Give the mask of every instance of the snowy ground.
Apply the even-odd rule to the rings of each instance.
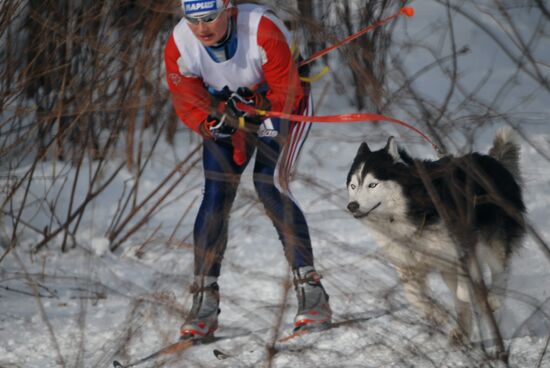
[[[318,270],[322,273],[338,327],[324,333],[308,335],[288,343],[276,342],[290,332],[296,301],[292,289],[287,290],[288,270],[276,233],[255,197],[249,171],[245,172],[232,215],[229,243],[219,284],[222,294],[219,341],[192,349],[166,362],[148,366],[181,367],[336,367],[466,367],[499,366],[488,360],[479,346],[455,348],[448,345],[448,325],[438,332],[404,303],[399,284],[392,269],[378,258],[377,249],[365,227],[346,212],[345,176],[359,142],[367,139],[372,148],[382,146],[390,133],[394,135],[416,155],[435,158],[430,146],[413,133],[388,125],[328,125],[315,126],[303,151],[298,174],[292,188],[304,211],[310,226]],[[113,360],[134,361],[175,340],[183,317],[191,304],[187,291],[192,275],[192,251],[190,234],[200,195],[201,171],[194,168],[162,210],[114,254],[109,251],[105,233],[125,184],[133,178],[125,169],[111,186],[112,190],[99,196],[76,241],[76,247],[66,254],[59,253],[60,238],[36,255],[28,250],[42,238],[32,232],[23,232],[18,245],[0,265],[0,367],[109,367]],[[550,367],[550,357],[543,353],[548,343],[548,323],[543,314],[550,314],[550,263],[532,237],[527,238],[524,249],[513,259],[508,298],[498,316],[513,367]],[[550,163],[541,153],[549,157],[550,127],[542,118],[520,125],[530,142],[522,141],[522,168],[525,184],[525,197],[531,223],[545,241],[549,242],[548,217],[550,213]],[[472,66],[482,61],[494,66],[495,83],[510,67],[486,48],[483,37],[462,24],[462,36],[472,49],[469,59],[463,60],[465,86],[480,76]],[[160,148],[142,179],[142,194],[152,189],[193,146],[181,143],[176,149],[169,147]],[[64,183],[50,181],[50,173],[64,171],[70,184],[76,172],[60,162],[44,162],[40,168],[42,176],[32,182],[31,191],[38,200],[57,192]],[[416,6],[418,16],[406,26],[408,34],[426,34],[434,12],[443,12],[443,6]],[[547,92],[540,92],[547,99],[535,97],[518,107],[518,114],[530,111],[547,119],[550,115]],[[319,114],[344,113],[353,111],[333,91],[320,108]],[[479,128],[473,147],[481,152],[488,149],[497,124]],[[31,206],[25,219],[39,230],[50,220]],[[431,283],[436,296],[447,306],[449,297],[440,279],[434,278]],[[441,86],[428,76],[420,81],[431,94],[437,94]],[[222,362],[213,356],[213,348],[234,355]],[[76,187],[79,194],[84,197],[87,180],[84,176]],[[412,69],[421,67],[423,57],[419,56],[409,64]],[[178,137],[181,142],[189,142],[188,133],[182,130]],[[146,237],[158,228],[153,239],[142,247]],[[170,241],[173,229],[181,220],[175,240]],[[120,163],[114,159],[106,171],[112,170]]]
[[[106,240],[101,237],[103,212],[109,212],[106,197],[88,231],[78,241],[79,246],[63,255],[54,247],[32,256],[23,243],[2,263],[0,291],[0,367],[49,367],[62,366],[108,367],[114,358],[124,361],[142,357],[177,338],[177,330],[190,303],[187,291],[192,274],[192,248],[188,245],[166,246],[173,216],[155,217],[154,223],[165,223],[155,242],[147,247],[142,258],[136,257],[135,251],[141,244],[138,237],[120,255],[105,251]],[[304,180],[319,176],[318,183],[333,189],[335,195],[322,197],[302,180],[296,182],[294,188],[309,220],[315,248],[317,267],[323,273],[325,287],[331,296],[335,322],[350,321],[328,332],[307,336],[285,344],[276,343],[277,352],[272,361],[272,367],[317,367],[321,366],[366,367],[438,366],[455,367],[480,366],[485,356],[479,348],[449,348],[446,332],[434,330],[403,302],[399,285],[392,270],[376,258],[376,249],[365,227],[346,214],[344,196],[345,160],[331,160],[322,171],[303,160]],[[234,212],[230,239],[220,283],[222,298],[219,337],[232,337],[190,350],[163,366],[170,367],[193,366],[240,367],[258,367],[268,361],[268,346],[289,333],[296,304],[292,289],[285,298],[286,265],[275,233],[258,204],[247,195],[252,189],[250,181],[245,179]],[[530,304],[541,305],[549,313],[547,301],[550,282],[549,264],[532,240],[528,240],[522,252],[514,259],[509,287],[516,295],[508,297],[500,319],[511,354],[511,367],[536,367],[545,346],[548,331],[540,314],[529,319],[535,308]],[[526,148],[522,161],[526,176],[526,197],[531,216],[546,240],[544,219],[550,200],[542,188],[550,186],[550,171],[538,154]],[[443,301],[449,298],[439,279],[434,278],[432,287]],[[352,158],[347,145],[336,146],[330,155]],[[223,361],[216,360],[212,352],[215,348],[236,356]],[[550,366],[550,357],[546,355],[541,366]],[[321,128],[311,141],[322,140]],[[534,139],[543,141],[550,138],[547,134]],[[312,151],[316,145],[311,143],[306,149]],[[278,317],[282,312],[283,320],[278,325]],[[155,172],[148,180],[155,181]]]

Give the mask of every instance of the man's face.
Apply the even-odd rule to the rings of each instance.
[[[187,23],[192,32],[203,45],[207,46],[211,46],[221,41],[226,34],[228,26],[229,20],[229,12],[224,8],[216,19],[210,22],[206,22],[200,21],[197,23],[189,21]]]

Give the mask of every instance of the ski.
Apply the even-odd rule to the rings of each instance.
[[[301,336],[315,332],[323,332],[332,329],[335,325],[331,325],[323,329],[300,329],[292,332],[291,334],[278,339],[277,342],[282,343],[289,341],[298,337]]]
[[[313,333],[322,333],[333,329],[371,320],[374,319],[379,318],[392,313],[393,311],[389,310],[378,314],[362,317],[358,317],[345,319],[335,322],[331,323],[327,328],[323,329],[303,329],[295,331],[288,335],[282,337],[277,340],[277,343],[284,343],[292,340],[300,336],[307,335]],[[219,360],[225,360],[236,356],[239,354],[225,352],[218,349],[213,349],[213,353],[215,357]],[[279,350],[276,347],[275,350]]]
[[[213,337],[206,340],[199,339],[191,340],[183,340],[170,344],[151,354],[132,363],[122,364],[116,360],[113,361],[113,367],[118,368],[126,368],[135,367],[144,363],[153,361],[155,359],[162,356],[167,356],[174,355],[188,349],[193,346],[197,345],[206,344],[218,341],[225,337],[216,338],[218,337]]]
[[[318,332],[320,333],[328,331],[337,328],[350,325],[361,322],[369,321],[369,320],[381,317],[390,313],[390,311],[386,311],[379,314],[362,317],[345,319],[335,322],[331,323],[327,328],[319,329],[300,329],[292,332],[292,333],[277,340],[277,342],[282,343],[287,342],[300,336]]]

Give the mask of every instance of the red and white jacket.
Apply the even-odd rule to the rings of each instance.
[[[239,87],[247,87],[253,89],[264,82],[268,86],[267,97],[271,103],[271,108],[275,111],[292,112],[296,110],[304,96],[304,91],[301,85],[296,64],[289,47],[290,35],[280,20],[273,15],[267,8],[250,3],[227,9],[237,21],[237,51],[228,61],[216,62],[211,58],[202,44],[195,38],[184,19],[176,26],[165,47],[165,61],[168,86],[172,94],[173,105],[180,120],[196,132],[200,133],[199,126],[216,106],[212,106],[212,98],[207,90],[208,86],[220,91],[225,86],[234,91]]]

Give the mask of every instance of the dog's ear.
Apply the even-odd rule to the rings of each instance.
[[[363,142],[360,146],[357,152],[357,156],[362,156],[367,155],[371,153],[371,151],[366,142]]]
[[[393,136],[390,136],[384,149],[386,153],[387,153],[393,158],[394,162],[403,162],[399,152],[398,146]]]
[[[394,163],[400,163],[404,164],[408,166],[410,164],[406,161],[411,161],[410,157],[406,154],[406,152],[399,148],[399,147],[393,136],[390,136],[384,149],[385,152],[392,157]]]

